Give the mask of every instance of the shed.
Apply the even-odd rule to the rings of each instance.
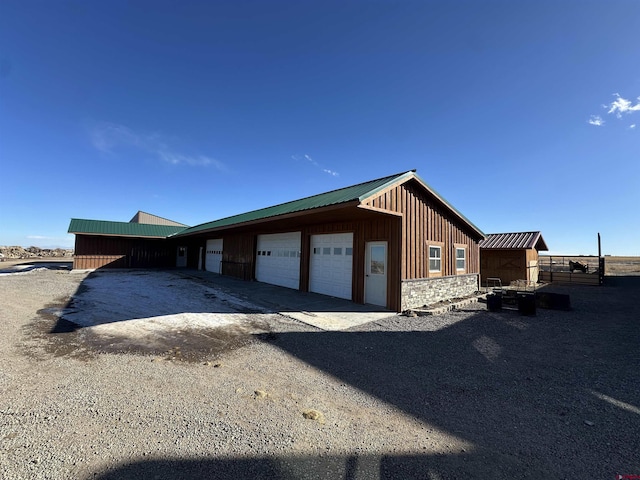
[[[530,284],[537,283],[539,271],[538,260],[538,251],[549,251],[540,231],[528,232],[490,234],[480,242],[480,268],[482,285],[487,285],[487,278],[500,278],[503,285],[507,285],[515,281],[522,280]]]

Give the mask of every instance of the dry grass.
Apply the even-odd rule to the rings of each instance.
[[[632,275],[636,274],[640,275],[640,256],[605,256],[605,275]],[[568,272],[568,262],[571,261],[583,263],[589,265],[589,272],[595,271],[598,267],[598,256],[583,257],[577,256],[556,256],[540,255],[540,267],[544,270],[548,270],[552,259],[554,263],[554,271],[559,271],[565,268]]]
[[[640,275],[640,257],[634,256],[605,256],[605,275],[629,275],[636,274]]]

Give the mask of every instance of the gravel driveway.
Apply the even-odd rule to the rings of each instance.
[[[514,312],[490,313],[482,303],[438,317],[392,317],[338,332],[323,332],[281,314],[263,313],[249,305],[239,306],[214,287],[167,272],[159,272],[168,283],[193,292],[204,287],[216,303],[207,311],[171,301],[160,302],[149,327],[130,328],[140,317],[130,299],[116,305],[123,316],[99,320],[92,325],[112,329],[105,333],[60,320],[59,315],[71,296],[87,287],[87,273],[35,269],[29,272],[0,276],[3,333],[0,337],[0,479],[273,478],[578,479],[614,479],[616,474],[640,474],[640,313],[640,277],[608,278],[606,286],[562,289],[571,294],[572,312],[539,310],[536,317],[523,317]],[[82,324],[80,318],[93,312],[91,305],[74,304],[68,318]],[[155,344],[154,327],[175,326],[175,314],[182,326]],[[122,272],[121,278],[134,288],[145,277]]]

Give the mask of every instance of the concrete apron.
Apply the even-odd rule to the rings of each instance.
[[[250,302],[269,312],[278,313],[319,329],[327,331],[334,331],[345,330],[363,324],[376,321],[395,316],[396,313],[374,305],[362,305],[346,300],[319,294],[300,291],[259,282],[242,280],[205,271],[185,270],[179,270],[180,274],[203,281],[214,288],[219,288],[229,294]]]

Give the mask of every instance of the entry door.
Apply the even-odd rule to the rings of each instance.
[[[387,242],[382,241],[380,242],[367,242],[366,246],[365,261],[365,303],[386,307],[387,281]]]
[[[206,270],[211,272],[221,274],[221,267],[223,248],[223,239],[211,239],[207,240],[206,247],[206,251],[205,264]]]
[[[177,249],[176,267],[180,268],[188,266],[187,265],[187,247],[183,246],[179,246]]]

